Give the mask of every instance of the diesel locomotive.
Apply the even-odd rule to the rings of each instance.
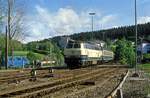
[[[114,53],[111,51],[103,48],[100,44],[89,42],[81,42],[73,41],[69,41],[64,50],[65,62],[66,63],[68,67],[73,68],[83,67],[91,65],[102,64],[102,62],[108,62],[113,60],[114,58]]]

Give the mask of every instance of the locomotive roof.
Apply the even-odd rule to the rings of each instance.
[[[70,42],[79,43],[86,43],[95,44],[106,43],[103,41],[81,41],[69,40]]]

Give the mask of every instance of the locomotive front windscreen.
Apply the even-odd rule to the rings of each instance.
[[[66,48],[81,48],[81,47],[80,43],[75,43],[69,42],[71,43],[68,43]]]

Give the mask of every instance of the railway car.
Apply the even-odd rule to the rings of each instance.
[[[67,65],[67,66],[72,68],[83,67],[91,65],[101,64],[103,62],[107,62],[112,61],[114,57],[114,53],[111,51],[104,49],[98,44],[87,42],[75,42],[71,41],[70,43],[69,41],[65,49],[64,50],[65,62]]]

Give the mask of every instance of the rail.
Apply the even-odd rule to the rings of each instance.
[[[69,77],[64,79],[64,78],[60,80],[58,80],[51,82],[44,83],[37,85],[31,87],[31,86],[19,90],[19,89],[15,91],[13,90],[9,92],[4,92],[4,93],[0,95],[0,97],[4,97],[6,98],[10,97],[25,98],[35,98],[40,97],[44,95],[44,96],[53,92],[53,93],[57,91],[62,90],[64,88],[66,88],[74,86],[80,84],[85,83],[85,81],[90,80],[94,78],[100,77],[106,75],[104,74],[112,73],[118,69],[97,69],[90,72],[79,75],[75,77]]]
[[[121,81],[118,85],[106,98],[115,98],[113,97],[117,96],[117,98],[123,98],[122,91],[122,87],[129,74],[129,69],[126,74],[121,80]]]

